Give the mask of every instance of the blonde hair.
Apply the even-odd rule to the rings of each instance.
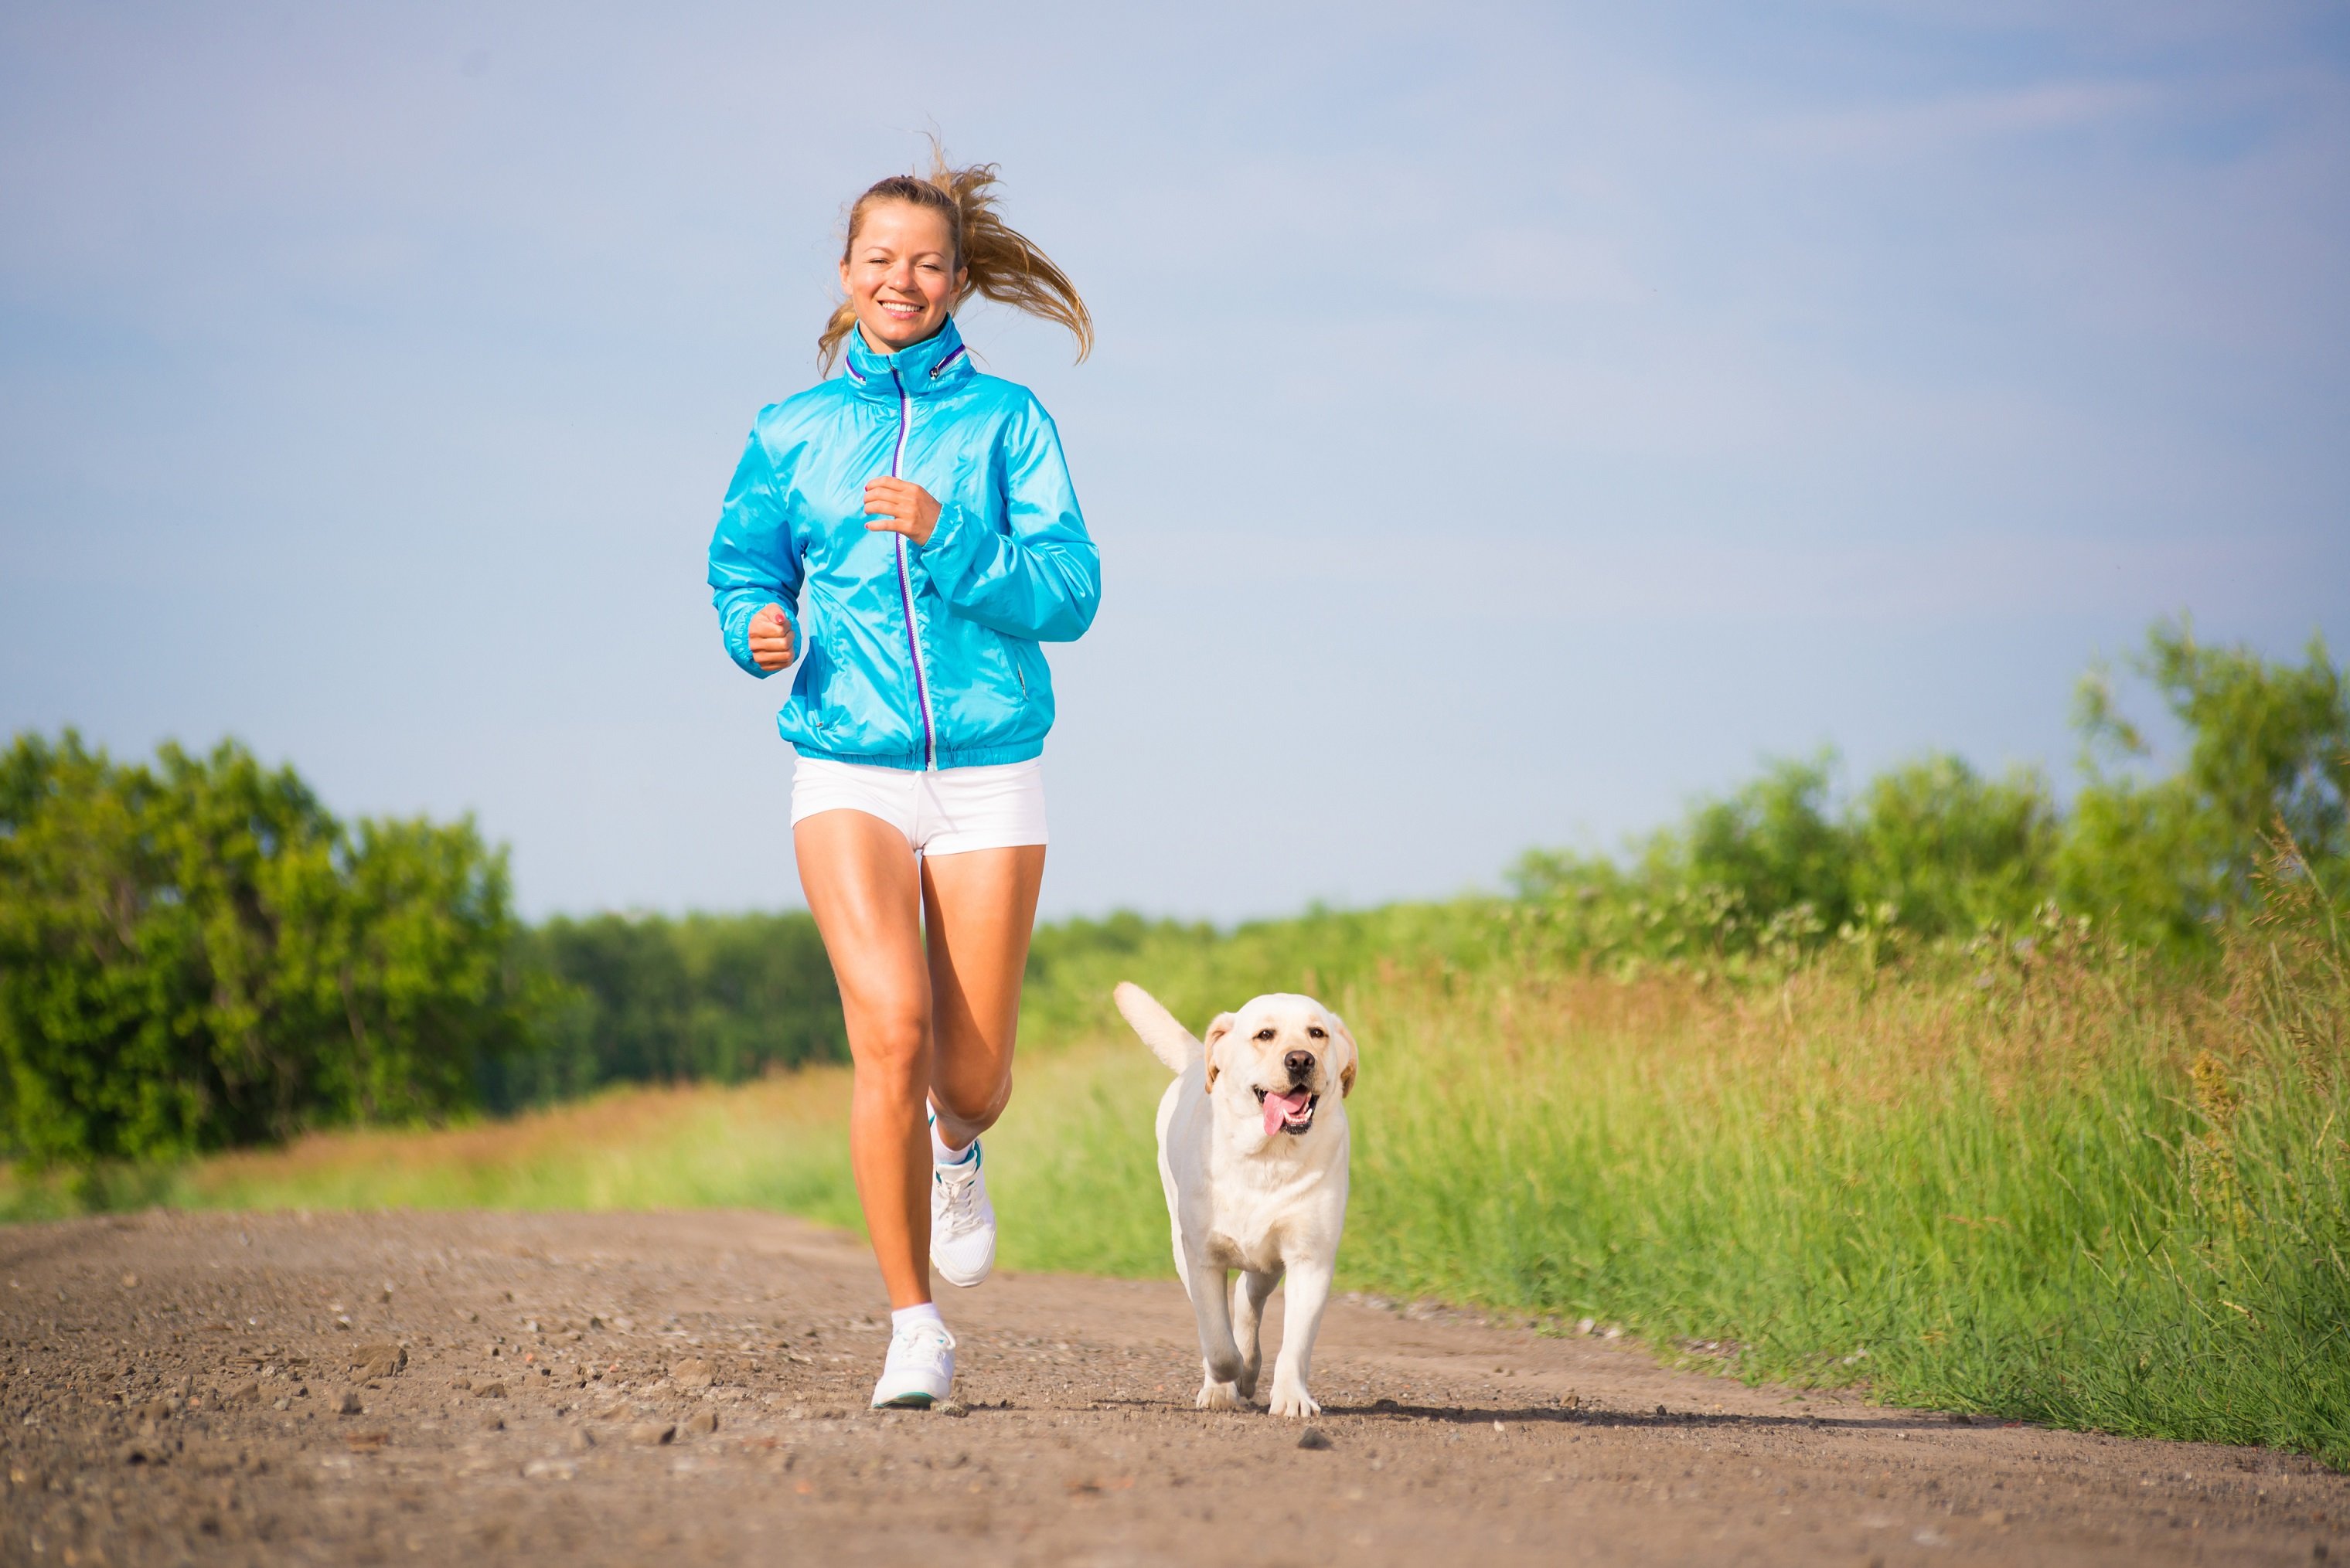
[[[956,262],[966,275],[951,306],[957,310],[975,294],[1066,327],[1076,339],[1079,362],[1088,357],[1094,337],[1091,314],[1071,280],[1030,239],[1005,224],[998,210],[996,164],[977,164],[959,169],[950,167],[941,148],[933,140],[930,173],[890,176],[870,186],[850,208],[843,260],[847,261],[866,215],[878,204],[897,201],[937,212],[946,219]],[[820,363],[829,371],[857,319],[853,306],[845,301],[835,309],[818,338]]]

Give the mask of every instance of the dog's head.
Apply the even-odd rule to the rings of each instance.
[[[1211,1023],[1204,1038],[1207,1088],[1213,1096],[1221,1080],[1231,1080],[1223,1091],[1229,1101],[1244,1094],[1261,1115],[1265,1137],[1303,1135],[1312,1129],[1322,1096],[1335,1088],[1342,1097],[1350,1092],[1357,1075],[1358,1050],[1341,1020],[1310,997],[1277,993],[1256,997],[1235,1012],[1222,1013]]]

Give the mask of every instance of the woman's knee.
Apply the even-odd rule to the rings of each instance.
[[[910,1014],[902,1016],[865,1016],[853,1021],[849,1033],[857,1080],[859,1085],[913,1096],[927,1090],[931,1062],[931,1045],[927,1019]]]
[[[981,1132],[994,1123],[1007,1107],[1012,1092],[1012,1077],[1008,1067],[992,1085],[983,1085],[978,1093],[968,1084],[933,1084],[931,1093],[939,1108],[959,1123]]]

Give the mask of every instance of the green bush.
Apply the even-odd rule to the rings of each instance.
[[[2251,878],[2273,836],[2285,835],[2315,875],[2338,890],[2350,866],[2350,824],[2345,824],[2345,795],[2350,794],[2350,690],[2320,639],[2313,639],[2300,667],[2266,661],[2247,649],[2200,645],[2184,620],[2157,626],[2133,665],[2151,683],[2189,742],[2181,767],[2156,782],[2104,768],[2100,760],[2141,761],[2153,752],[2141,729],[2120,713],[2107,671],[2095,670],[2081,682],[2075,719],[2086,740],[2083,763],[2089,774],[2058,854],[2057,893],[2069,907],[2096,912],[2131,940],[2177,951],[2209,949],[2214,922],[2245,902]]]
[[[1829,760],[1779,763],[1731,797],[1699,803],[1680,824],[1638,843],[1627,859],[1539,850],[1524,857],[1512,873],[1522,907],[1508,913],[1537,952],[1626,974],[1652,962],[1729,976],[1783,973],[1793,961],[1840,939],[1876,951],[1923,945],[1961,949],[1987,934],[2021,929],[2046,907],[2091,917],[2104,934],[2203,968],[2217,961],[2222,923],[2247,904],[2251,874],[2272,840],[2282,835],[2307,873],[2337,892],[2350,880],[2350,832],[2344,805],[2350,773],[2350,687],[2316,640],[2300,666],[2267,661],[2248,649],[2202,646],[2184,622],[2157,624],[2133,666],[2149,681],[2185,738],[2185,757],[2172,774],[2149,781],[2136,768],[2154,749],[2120,711],[2108,671],[2095,669],[2083,682],[2077,713],[2086,778],[2069,812],[2061,812],[2045,782],[2029,771],[1987,780],[1956,757],[1936,753],[1877,776],[1845,804],[1835,802]]]
[[[505,956],[513,932],[504,856],[484,846],[470,823],[364,822],[347,831],[289,768],[270,772],[232,742],[200,758],[167,743],[151,765],[119,764],[68,732],[56,742],[20,734],[0,760],[0,1151],[33,1165],[158,1158],[285,1136],[301,1126],[439,1116],[470,1104],[479,1066],[522,1044],[523,1020],[510,995]]]
[[[520,935],[515,958],[532,988],[538,1048],[497,1064],[484,1084],[488,1104],[497,1110],[567,1098],[610,1083],[712,1079],[731,1084],[774,1070],[847,1058],[837,985],[814,920],[805,913],[724,916],[558,918]]]

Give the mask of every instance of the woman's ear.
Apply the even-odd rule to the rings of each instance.
[[[1342,1098],[1350,1096],[1357,1075],[1359,1054],[1357,1044],[1343,1021],[1335,1014],[1326,1012],[1334,1037],[1342,1045],[1338,1054]]]
[[[1206,1087],[1212,1092],[1220,1069],[1216,1054],[1219,1045],[1237,1023],[1236,1014],[1225,1012],[1218,1015],[1210,1024],[1203,1037],[1204,1057],[1206,1072]]]

